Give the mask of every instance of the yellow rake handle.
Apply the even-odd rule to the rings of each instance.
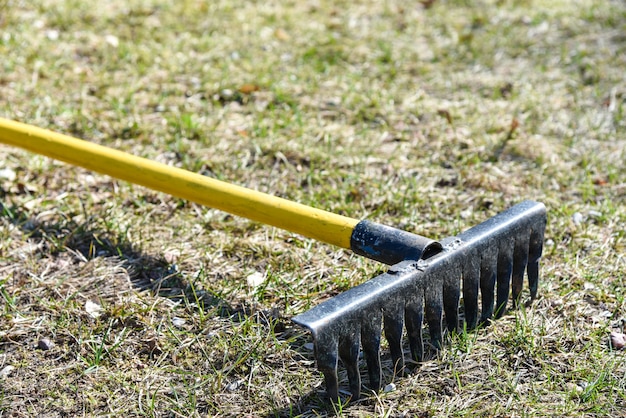
[[[120,179],[137,184],[181,198],[290,231],[340,247],[350,249],[352,231],[360,221],[339,215],[204,176],[75,138],[0,117],[0,142],[14,146]]]

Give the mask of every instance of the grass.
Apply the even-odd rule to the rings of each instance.
[[[626,405],[626,370],[623,353],[607,346],[609,331],[624,331],[626,251],[626,83],[626,9],[621,1],[437,1],[428,7],[407,2],[341,1],[266,2],[141,0],[100,2],[49,0],[35,4],[13,0],[0,0],[0,115],[75,136],[355,218],[366,218],[436,238],[455,234],[526,198],[544,202],[550,210],[539,300],[532,307],[511,312],[488,329],[456,335],[436,358],[426,361],[411,376],[394,380],[397,389],[345,405],[326,405],[307,336],[288,319],[384,270],[377,264],[311,240],[11,148],[0,147],[2,159],[0,234],[0,373],[0,416],[439,416],[622,416]],[[265,278],[258,287],[248,285],[248,276]],[[53,342],[48,351],[37,347],[43,337]],[[384,350],[386,368],[392,364]]]

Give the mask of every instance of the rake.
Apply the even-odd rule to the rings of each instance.
[[[355,253],[391,266],[387,272],[322,303],[291,319],[296,323],[310,330],[314,340],[314,351],[319,371],[323,373],[328,396],[335,401],[339,398],[338,363],[340,358],[347,371],[352,399],[360,398],[361,382],[358,359],[362,347],[369,377],[369,388],[377,391],[381,386],[380,344],[383,331],[388,342],[395,371],[401,373],[405,370],[402,338],[405,327],[413,361],[421,361],[423,357],[423,321],[427,323],[431,346],[441,348],[444,325],[451,333],[459,328],[459,307],[462,290],[465,321],[468,329],[503,315],[511,294],[514,306],[519,304],[525,270],[527,272],[531,301],[536,297],[546,218],[545,205],[536,202],[525,201],[458,235],[439,241],[366,220],[357,220],[235,185],[78,139],[0,117],[0,142],[82,167],[236,215],[277,227],[349,250]],[[480,320],[479,315],[479,292],[481,297]]]

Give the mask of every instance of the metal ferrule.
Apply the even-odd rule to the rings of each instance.
[[[357,254],[390,265],[398,263],[405,260],[418,260],[422,258],[427,258],[442,250],[442,245],[435,240],[391,227],[364,220],[356,225],[352,232],[350,244],[352,251]]]

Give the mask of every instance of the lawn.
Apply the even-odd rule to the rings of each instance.
[[[546,204],[548,220],[538,299],[482,329],[447,336],[444,348],[404,377],[393,378],[391,359],[383,343],[384,384],[388,389],[345,404],[328,404],[308,333],[291,322],[290,318],[386,270],[385,266],[339,248],[0,144],[0,416],[159,416],[263,417],[626,416],[626,354],[609,344],[609,334],[626,332],[626,2],[614,0],[351,1],[142,0],[95,2],[78,0],[0,1],[0,115],[357,219],[366,219],[438,239],[457,234],[528,198]]]

